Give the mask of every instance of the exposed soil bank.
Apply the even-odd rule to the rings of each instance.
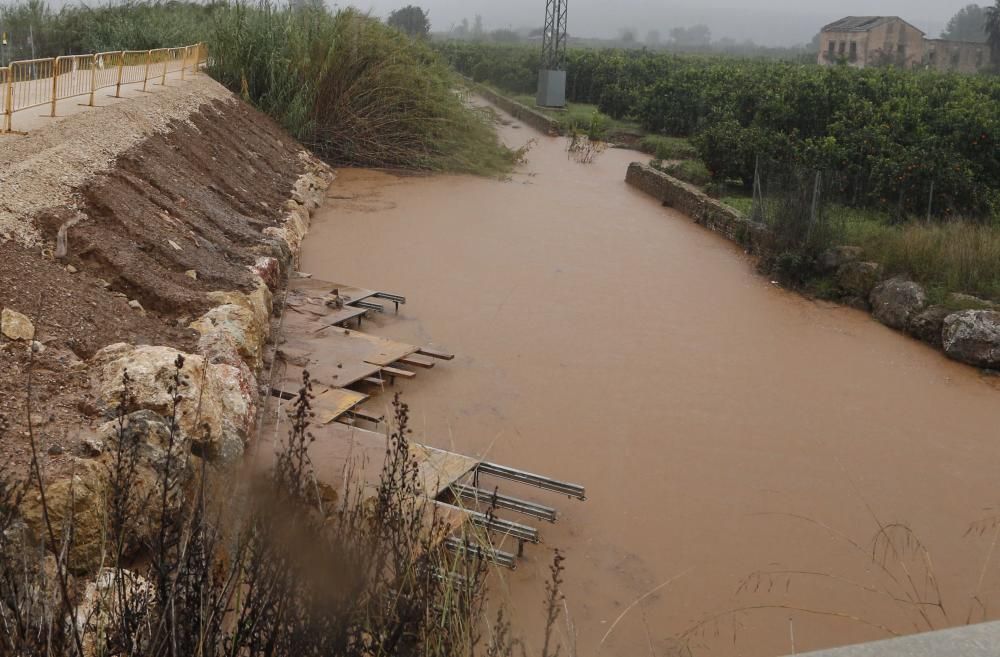
[[[304,159],[302,148],[270,120],[239,101],[206,77],[155,97],[161,104],[141,100],[74,116],[13,142],[13,156],[0,169],[6,190],[20,190],[16,205],[7,205],[6,221],[18,224],[0,244],[0,306],[23,313],[34,323],[36,344],[32,419],[49,476],[58,477],[91,449],[85,443],[107,419],[108,399],[103,399],[99,375],[115,358],[90,359],[102,348],[115,343],[161,347],[203,355],[211,363],[246,369],[231,386],[247,388],[256,397],[256,385],[251,383],[263,339],[270,312],[270,294],[259,278],[274,286],[278,269],[291,258],[290,240],[283,237],[292,210],[286,204],[299,177],[316,166]],[[29,350],[24,343],[2,339],[0,346],[0,412],[10,424],[0,447],[0,459],[18,473],[27,473],[27,377]],[[55,257],[59,227],[68,226],[66,257]],[[223,330],[239,331],[242,342],[221,345]],[[213,308],[224,308],[198,324],[191,323]],[[309,217],[304,207],[293,202],[295,216]],[[55,174],[61,167],[69,170],[64,179]]]
[[[544,547],[528,549],[522,566],[493,591],[508,597],[537,655],[543,582],[552,547],[566,549],[568,605],[582,655],[595,655],[605,633],[634,600],[677,575],[682,576],[629,611],[604,643],[601,655],[631,655],[671,655],[677,636],[706,616],[744,605],[783,605],[848,614],[902,633],[924,626],[907,603],[895,603],[880,591],[889,585],[867,557],[833,533],[855,539],[865,549],[877,528],[869,507],[882,521],[905,521],[929,548],[951,623],[964,622],[992,536],[963,535],[997,498],[997,382],[889,330],[860,311],[805,299],[762,280],[739,248],[623,182],[621,173],[636,154],[609,149],[591,166],[568,161],[561,138],[540,137],[526,167],[509,182],[450,176],[401,178],[378,172],[342,170],[303,247],[302,268],[320,277],[401,292],[409,299],[402,312],[370,331],[417,344],[436,343],[458,357],[429,378],[397,384],[412,407],[413,426],[421,440],[588,485],[588,502],[548,499],[567,512],[556,526],[542,526]],[[886,636],[882,631],[847,618],[770,608],[721,619],[693,635],[694,654],[766,656],[791,653],[790,629],[799,651]],[[742,579],[760,570],[793,569],[840,576],[776,574],[737,594]],[[517,147],[535,134],[521,123],[504,129],[505,140]],[[1000,573],[990,568],[980,590],[997,589]],[[935,625],[948,624],[937,610],[928,614]],[[801,514],[822,526],[784,514]]]

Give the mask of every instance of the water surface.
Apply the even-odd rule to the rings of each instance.
[[[520,568],[493,587],[493,599],[509,602],[533,654],[539,654],[544,578],[555,546],[567,555],[566,604],[579,655],[674,655],[686,630],[695,654],[771,656],[965,622],[973,593],[998,589],[997,565],[982,569],[993,535],[965,537],[966,529],[1000,498],[997,484],[999,393],[993,380],[877,323],[861,312],[801,298],[756,275],[752,262],[737,247],[624,184],[625,169],[636,153],[611,149],[587,166],[567,159],[564,139],[539,136],[517,123],[503,128],[503,138],[514,147],[537,138],[527,164],[507,182],[463,176],[399,177],[379,171],[342,170],[305,243],[300,268],[319,277],[404,294],[409,301],[399,317],[380,318],[371,332],[453,351],[457,358],[396,387],[405,391],[421,440],[588,486],[586,503],[527,492],[565,511],[557,526],[543,526],[544,546],[530,546]],[[906,591],[937,599],[921,554],[886,574],[865,553],[878,528],[904,522],[927,547],[945,609],[911,603]],[[633,606],[605,640],[608,630],[632,603],[671,578],[678,578]],[[740,584],[759,569],[771,574]]]

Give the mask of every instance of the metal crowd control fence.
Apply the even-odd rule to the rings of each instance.
[[[183,80],[187,72],[195,73],[207,60],[207,47],[200,43],[185,47],[144,51],[118,51],[11,62],[8,67],[0,68],[0,106],[3,114],[2,132],[13,132],[13,113],[34,107],[49,106],[49,115],[55,117],[57,101],[83,96],[88,96],[87,105],[93,106],[97,90],[114,87],[114,97],[121,97],[121,86],[142,83],[144,92],[150,83],[164,85],[168,74],[179,71]]]

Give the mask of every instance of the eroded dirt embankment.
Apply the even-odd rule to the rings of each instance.
[[[236,99],[206,76],[197,80],[149,98],[70,117],[27,136],[11,138],[0,161],[0,307],[24,315],[34,330],[33,340],[0,337],[0,413],[8,426],[0,440],[0,461],[17,474],[26,476],[30,459],[28,428],[30,418],[47,476],[53,480],[87,469],[82,460],[100,458],[103,425],[113,412],[122,371],[128,369],[140,398],[138,407],[165,414],[166,373],[180,352],[187,355],[188,396],[199,400],[182,414],[181,425],[190,436],[209,428],[216,443],[194,453],[234,456],[253,430],[258,372],[269,328],[272,291],[279,286],[313,210],[333,175],[267,118]],[[59,250],[60,227],[65,235],[65,255]],[[2,329],[12,326],[7,314]]]

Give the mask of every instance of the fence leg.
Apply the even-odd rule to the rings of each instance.
[[[50,117],[56,117],[56,105],[57,101],[59,72],[60,58],[53,58],[53,72],[51,96],[51,106]]]
[[[97,55],[91,55],[91,77],[90,84],[89,107],[94,107],[95,97],[96,74],[97,64]]]
[[[166,79],[169,62],[170,58],[169,57],[169,52],[165,53],[162,75],[161,80],[161,86],[166,86]]]
[[[116,84],[116,90],[115,97],[120,99],[120,91],[123,78],[123,73],[125,62],[125,50],[120,53],[119,67]]]
[[[151,56],[151,51],[147,51],[147,56],[145,66],[144,78],[143,83],[143,87],[142,91],[145,92],[147,91],[147,84],[149,76],[149,72]]]
[[[4,89],[4,107],[5,125],[4,132],[12,132],[12,109],[13,103],[12,99],[13,93],[13,84],[12,80],[13,74],[9,72],[7,82]]]

